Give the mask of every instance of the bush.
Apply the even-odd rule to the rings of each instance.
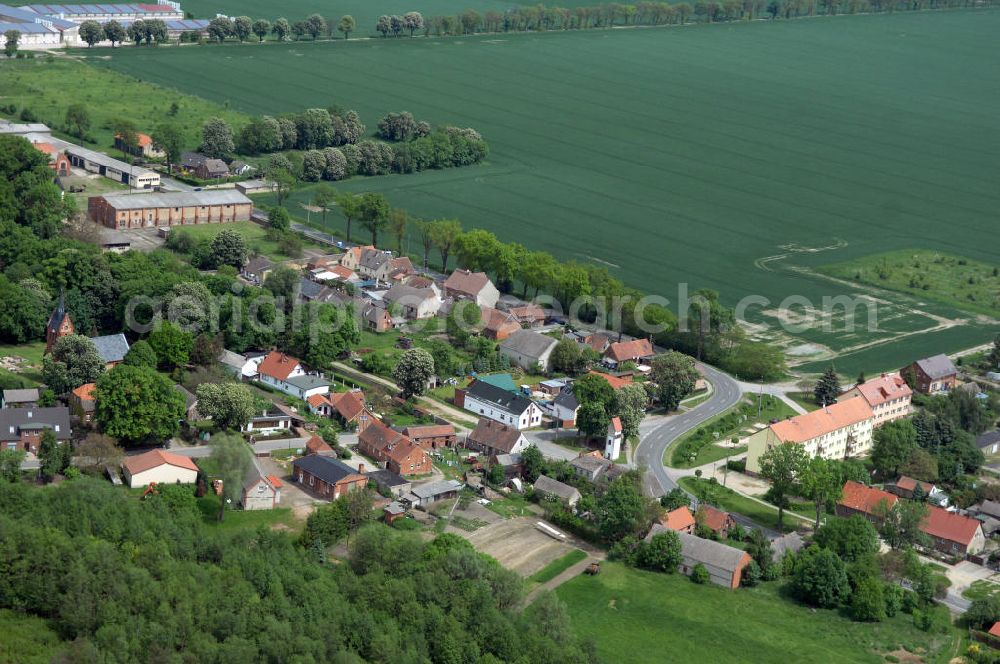
[[[761,579],[761,571],[759,566],[756,561],[752,561],[744,568],[741,580],[741,585],[747,587],[752,587],[758,585]]]
[[[710,576],[708,571],[703,564],[699,563],[693,567],[690,577],[693,583],[704,585],[710,581]]]

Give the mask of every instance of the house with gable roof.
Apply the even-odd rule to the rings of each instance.
[[[856,397],[863,397],[873,411],[873,426],[877,427],[887,422],[906,417],[912,412],[911,404],[912,390],[898,373],[892,374],[883,373],[879,377],[871,379],[857,385],[841,394],[837,400],[842,401]]]
[[[540,367],[543,372],[548,370],[550,357],[553,350],[558,343],[557,339],[532,330],[521,329],[514,332],[500,343],[498,351],[508,358],[512,364],[530,372],[536,371]]]
[[[957,369],[953,362],[944,354],[940,354],[931,357],[918,360],[901,370],[901,376],[912,376],[915,391],[925,394],[934,394],[948,391],[957,385]]]
[[[455,405],[483,417],[505,424],[509,424],[518,430],[540,425],[542,420],[542,413],[539,407],[530,399],[514,391],[500,387],[484,380],[476,380],[465,389],[456,389]]]
[[[313,375],[309,375],[300,361],[292,356],[276,351],[272,351],[263,358],[258,367],[258,380],[266,385],[270,386],[292,396],[305,400],[314,395],[329,393],[330,383],[324,377]]]
[[[874,419],[872,410],[863,397],[852,397],[817,410],[774,423],[748,437],[747,472],[760,473],[759,459],[766,451],[775,445],[790,443],[802,445],[808,457],[819,456],[826,459],[842,459],[847,457],[864,455],[870,452],[873,440],[872,436]]]
[[[607,366],[616,367],[624,362],[647,363],[656,355],[651,342],[647,338],[611,343],[604,352],[603,361]]]
[[[457,269],[444,281],[444,295],[458,300],[471,300],[481,307],[496,307],[500,296],[499,292],[486,274],[482,272],[472,272],[468,270]]]

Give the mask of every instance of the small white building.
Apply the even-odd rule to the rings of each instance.
[[[131,488],[141,488],[153,483],[158,484],[191,484],[196,482],[199,469],[191,458],[157,449],[148,452],[128,457],[122,463],[126,484]]]
[[[619,417],[613,417],[609,423],[607,432],[604,456],[611,461],[615,461],[621,453],[621,449],[623,440],[623,428]]]
[[[245,511],[273,509],[279,505],[283,483],[275,475],[265,475],[255,459],[248,472],[240,495],[240,504]]]
[[[314,395],[325,394],[329,392],[330,383],[320,376],[308,375],[299,360],[286,354],[273,351],[263,358],[258,367],[258,380],[264,384],[272,387],[292,396],[305,400]]]
[[[241,380],[249,380],[257,378],[259,366],[265,355],[260,353],[254,354],[240,354],[223,348],[220,354],[219,361],[223,369]]]

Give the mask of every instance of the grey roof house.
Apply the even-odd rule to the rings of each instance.
[[[581,494],[576,488],[544,475],[540,475],[535,482],[533,486],[535,492],[547,497],[553,498],[566,504],[570,507],[574,507],[581,498]]]
[[[527,371],[533,371],[539,366],[544,370],[548,370],[550,356],[553,349],[558,342],[556,339],[531,330],[518,330],[499,344],[499,351],[514,364]]]
[[[683,532],[676,532],[681,544],[682,563],[679,570],[689,577],[696,565],[700,564],[706,568],[712,583],[733,589],[739,587],[742,577],[742,571],[752,560],[745,551],[711,540],[705,539]],[[646,538],[647,543],[656,535],[670,530],[661,524],[655,523]]]
[[[0,404],[3,408],[30,407],[36,406],[39,399],[39,390],[36,388],[28,388],[26,389],[13,389],[3,390],[2,397]]]
[[[109,368],[121,362],[129,350],[129,344],[123,333],[91,338],[101,358]]]

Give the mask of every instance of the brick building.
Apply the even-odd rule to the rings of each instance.
[[[453,447],[457,441],[457,435],[454,426],[450,424],[436,425],[412,425],[403,429],[402,433],[415,443],[427,450],[443,447]]]
[[[177,192],[150,194],[113,194],[90,197],[88,201],[88,213],[93,220],[111,228],[123,229],[245,221],[249,221],[253,206],[252,201],[244,195],[234,190],[217,190],[196,192]]]

